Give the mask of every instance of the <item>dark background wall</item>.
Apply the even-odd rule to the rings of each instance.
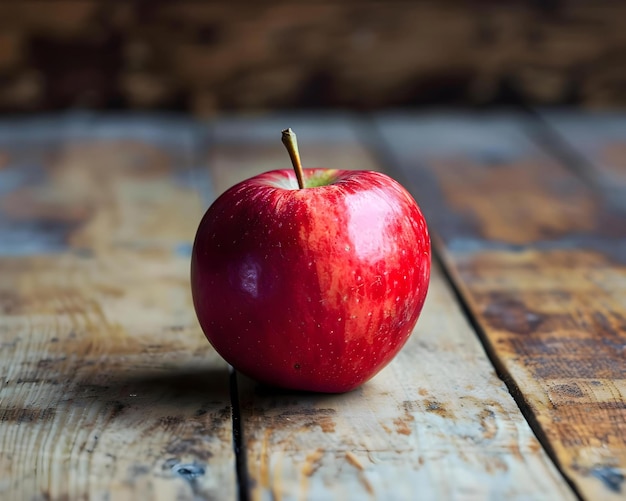
[[[114,109],[171,109],[205,115],[222,110],[261,110],[270,108],[335,107],[370,109],[388,106],[417,106],[444,105],[481,106],[518,103],[545,105],[569,104],[590,107],[617,107],[626,105],[626,2],[538,1],[362,1],[358,0],[292,1],[209,1],[145,2],[24,0],[0,3],[0,112],[24,112],[73,108]]]

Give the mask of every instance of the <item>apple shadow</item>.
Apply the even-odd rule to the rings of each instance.
[[[153,372],[138,372],[116,377],[112,381],[112,385],[118,389],[127,388],[135,395],[141,395],[146,399],[173,400],[181,400],[196,401],[205,400],[226,401],[230,402],[230,393],[229,372],[227,368],[220,368],[208,367],[206,368],[180,369],[169,372],[163,371],[157,373]]]
[[[361,393],[362,386],[344,393],[329,393],[290,389],[265,384],[256,381],[238,372],[237,377],[238,392],[241,406],[245,408],[252,401],[262,400],[267,402],[271,402],[270,406],[274,407],[283,405],[287,406],[304,403],[313,407],[321,403],[326,405],[335,400],[345,400]]]
[[[71,391],[66,396],[66,400],[82,401],[89,397],[96,398],[118,411],[112,414],[126,413],[167,412],[185,416],[198,416],[215,409],[230,409],[231,402],[230,393],[230,375],[227,368],[203,367],[166,369],[139,369],[112,374],[105,374],[77,380]]]

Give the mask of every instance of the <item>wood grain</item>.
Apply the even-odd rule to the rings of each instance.
[[[239,375],[241,417],[252,499],[415,499],[433,500],[442,499],[574,499],[574,495],[543,451],[501,380],[497,376],[440,273],[435,266],[428,300],[415,332],[398,357],[374,379],[356,391],[341,395],[313,395],[265,388]],[[286,167],[289,161],[280,140],[280,129],[291,126],[298,135],[303,164],[365,169],[380,169],[349,117],[328,116],[315,122],[292,116],[220,121],[214,125],[215,146],[210,154],[217,193],[237,181],[258,171]]]
[[[188,122],[171,120],[112,120],[72,117],[66,119],[0,123],[0,190],[0,445],[0,496],[4,499],[235,499],[235,482],[228,367],[210,348],[195,320],[188,284],[189,251],[194,232],[205,205],[208,187],[194,148],[198,130]]]
[[[626,234],[626,218],[601,192],[583,182],[586,177],[575,175],[576,166],[570,167],[545,154],[528,138],[529,125],[510,115],[490,115],[479,117],[431,116],[388,116],[377,122],[399,168],[422,203],[436,235],[437,245],[456,283],[483,331],[488,347],[503,372],[510,378],[537,424],[538,431],[584,499],[623,499],[626,467],[626,407],[624,349],[626,345],[626,265],[623,241]]]

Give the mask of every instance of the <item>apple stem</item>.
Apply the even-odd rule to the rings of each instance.
[[[298,149],[296,134],[289,128],[282,131],[282,141],[286,148],[289,154],[297,179],[299,189],[305,188],[304,183],[303,170]]]

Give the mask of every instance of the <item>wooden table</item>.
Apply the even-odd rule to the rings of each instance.
[[[203,123],[180,117],[71,115],[1,121],[0,131],[0,500],[264,499],[499,500],[615,500],[626,496],[626,115],[563,113],[316,115],[225,117]],[[409,187],[422,207],[432,230],[436,256],[428,302],[409,343],[391,364],[362,388],[344,395],[316,395],[262,388],[229,370],[201,333],[192,307],[188,279],[191,244],[199,219],[213,198],[233,183],[260,171],[290,166],[279,135],[286,125],[297,131],[305,165],[385,170]]]

